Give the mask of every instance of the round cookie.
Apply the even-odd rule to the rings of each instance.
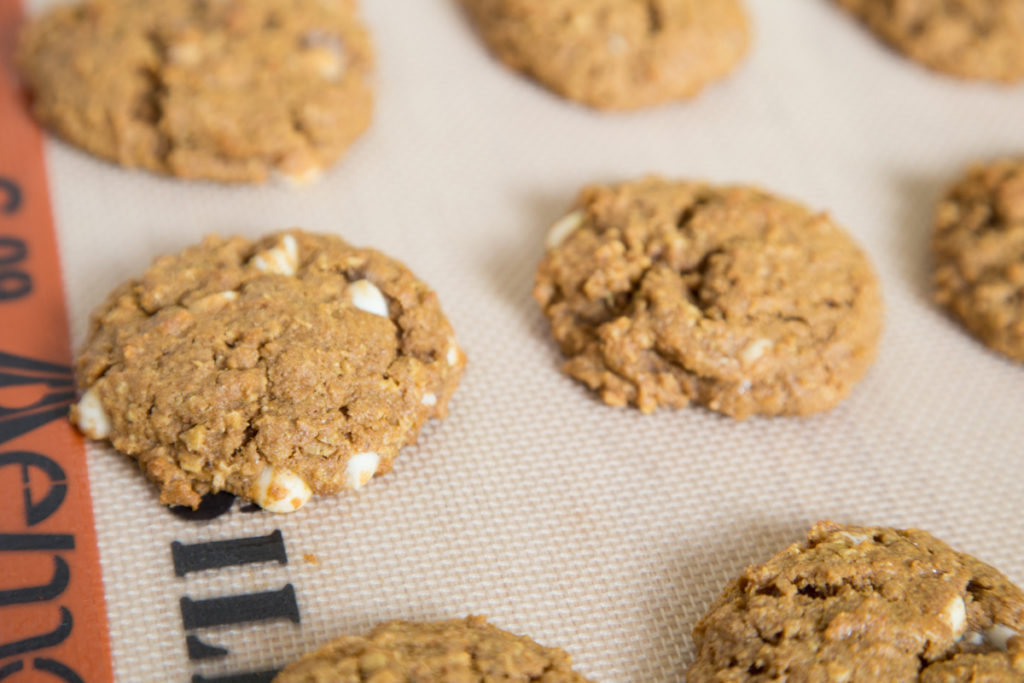
[[[314,179],[321,169],[334,162],[371,121],[372,97],[368,82],[373,57],[369,39],[357,15],[356,0],[228,0],[189,2],[154,2],[150,0],[89,0],[57,7],[30,23],[20,36],[18,64],[32,95],[35,117],[69,141],[94,154],[120,164],[188,178],[235,182],[262,182],[271,177],[298,184]]]
[[[692,632],[698,653],[686,676],[689,683],[717,681],[809,681],[957,683],[961,682],[1018,683],[1024,679],[1024,593],[996,570],[966,554],[956,552],[924,531],[844,526],[824,521],[811,528],[806,543],[789,546],[764,564],[752,566],[729,585]]]
[[[133,458],[160,490],[161,503],[196,507],[207,492],[228,491],[276,512],[290,512],[305,503],[313,493],[320,495],[361,487],[375,474],[387,473],[402,447],[413,442],[427,418],[443,418],[465,363],[435,293],[398,262],[374,250],[352,247],[337,237],[290,230],[255,241],[213,236],[177,255],[160,257],[141,277],[119,286],[93,314],[90,331],[77,359],[76,376],[82,396],[71,412],[71,420],[89,437],[109,440],[115,448]]]
[[[936,301],[950,310],[975,335],[990,347],[1018,361],[1024,361],[1024,159],[1005,159],[971,168],[965,176],[949,190],[938,206],[932,240],[934,293]]]
[[[600,109],[634,109],[694,96],[711,82],[722,78],[732,70],[746,51],[749,41],[749,25],[740,0],[461,0],[494,54],[508,66],[531,76],[550,89],[566,97]]]
[[[911,58],[933,69],[964,78],[1011,82],[1024,79],[1024,0],[837,0],[841,5],[860,19],[885,41]]]
[[[537,271],[534,293],[567,360],[564,371],[593,388],[611,405],[633,404],[646,413],[660,406],[684,407],[692,400],[732,416],[806,414],[831,408],[844,397],[872,364],[881,327],[882,309],[878,284],[866,256],[830,218],[752,188],[715,186],[650,178],[611,186],[597,185],[583,189],[573,210],[549,231],[547,253]]]
[[[380,625],[365,636],[342,636],[285,668],[275,679],[273,683],[312,683],[323,681],[338,683],[358,683],[374,681],[414,681],[428,683],[483,683],[493,681],[559,683],[586,683],[586,679],[571,670],[571,658],[563,650],[543,647],[526,637],[514,635],[486,623],[482,616],[427,624],[397,621]]]

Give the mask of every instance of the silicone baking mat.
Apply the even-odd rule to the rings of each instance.
[[[0,300],[4,372],[43,392],[35,409],[3,413],[6,442],[0,444],[0,592],[1,597],[0,670],[19,680],[72,680],[187,681],[256,681],[327,639],[393,618],[432,619],[484,613],[496,624],[570,651],[579,670],[596,681],[681,681],[693,653],[689,630],[730,577],[793,541],[816,519],[925,528],[1024,583],[1024,367],[986,350],[929,302],[927,242],[933,203],[971,160],[1024,152],[1024,88],[975,84],[933,74],[894,54],[826,0],[748,0],[756,38],[740,70],[696,100],[631,114],[601,114],[567,103],[503,68],[488,55],[452,0],[371,0],[362,7],[378,48],[374,126],[318,184],[300,190],[181,182],[107,165],[47,135],[43,173],[34,132],[7,88],[0,137],[0,292],[20,292],[27,276],[36,289]],[[187,520],[168,513],[131,461],[93,443],[84,450],[102,574],[101,599],[80,443],[58,416],[69,399],[58,273],[62,272],[72,346],[81,342],[91,309],[118,283],[141,272],[157,254],[178,251],[211,231],[249,235],[296,225],[380,249],[402,260],[437,290],[470,360],[447,421],[430,425],[394,468],[357,494],[317,499],[292,516],[247,511],[238,502],[205,520]],[[650,174],[760,185],[831,213],[869,251],[885,287],[886,327],[877,362],[849,399],[830,413],[804,419],[752,419],[741,424],[699,408],[645,415],[605,406],[559,371],[560,357],[529,291],[545,233],[584,184]],[[4,42],[8,48],[18,1],[1,0]],[[48,203],[52,209],[62,269],[45,241]],[[11,419],[39,414],[44,426],[14,435]],[[65,493],[48,518],[42,502],[62,485]],[[109,627],[112,673],[104,652],[103,598]],[[28,2],[30,15],[49,3]]]

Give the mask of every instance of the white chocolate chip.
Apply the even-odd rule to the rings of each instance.
[[[271,179],[277,184],[293,188],[297,188],[310,185],[319,180],[322,175],[322,168],[318,166],[310,166],[301,172],[295,173],[287,173],[279,169],[271,170]]]
[[[381,291],[371,282],[366,279],[360,279],[350,284],[346,292],[349,300],[354,307],[372,314],[387,318],[389,314],[388,303]]]
[[[294,276],[298,267],[298,245],[293,235],[285,235],[277,246],[258,253],[249,262],[260,271],[269,273]]]
[[[239,296],[238,292],[229,290],[209,295],[195,301],[189,305],[190,312],[208,312],[218,310],[228,303],[235,301]]]
[[[846,538],[855,546],[857,546],[868,540],[868,536],[863,535],[859,534],[855,534],[848,532],[844,531],[838,534]]]
[[[451,366],[455,366],[458,361],[458,350],[454,345],[449,347],[446,356],[447,363]]]
[[[308,63],[326,80],[337,81],[341,78],[347,67],[344,45],[338,36],[321,31],[311,31],[305,35],[303,42],[307,50],[305,55]]]
[[[437,398],[435,394],[431,393],[425,393],[421,400],[422,405],[426,406],[431,407],[437,404]]]
[[[614,33],[609,36],[606,43],[609,51],[610,52],[615,55],[622,55],[629,47],[629,43],[627,39],[620,34]]]
[[[261,472],[254,486],[252,498],[260,507],[271,512],[280,513],[292,512],[298,509],[308,501],[312,495],[311,489],[301,477],[287,470],[267,466]]]
[[[167,58],[170,63],[182,66],[195,66],[200,62],[202,55],[202,51],[197,40],[189,40],[176,43],[169,46],[167,50]]]
[[[942,618],[950,627],[954,638],[958,639],[962,636],[966,629],[967,623],[967,618],[965,604],[962,598],[956,594],[947,604],[941,613]]]
[[[985,641],[992,647],[1005,652],[1008,648],[1008,641],[1013,638],[1019,635],[1015,630],[1005,625],[997,623],[988,629],[983,630],[982,633]]]
[[[81,432],[92,439],[104,439],[109,437],[111,429],[110,419],[104,408],[96,391],[90,387],[83,395],[77,405],[77,425]]]
[[[758,360],[768,351],[774,346],[773,342],[769,339],[765,338],[761,338],[746,345],[740,353],[740,362],[745,365],[750,365],[754,363]]]
[[[976,631],[968,631],[963,634],[961,640],[971,645],[978,646],[985,643],[985,639],[983,635]]]
[[[367,483],[374,475],[378,466],[380,458],[375,452],[365,452],[354,455],[350,458],[346,467],[346,478],[347,488],[357,490]]]
[[[552,225],[548,232],[545,242],[547,249],[553,249],[561,245],[569,235],[579,228],[585,218],[585,213],[581,210],[577,210],[568,214]]]

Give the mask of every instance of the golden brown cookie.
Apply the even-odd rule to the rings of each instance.
[[[845,526],[823,521],[812,528],[805,543],[791,545],[763,564],[749,567],[732,583],[693,629],[697,658],[688,671],[688,683],[720,682],[803,681],[966,683],[1020,683],[1024,676],[1024,593],[996,570],[966,554],[956,552],[924,531]]]
[[[806,414],[831,408],[847,394],[873,361],[881,328],[882,308],[878,284],[866,256],[830,218],[755,189],[649,179],[608,186],[585,187],[570,213],[550,229],[547,253],[537,271],[534,293],[567,360],[564,370],[596,391],[611,405],[633,404],[647,413],[661,406],[683,407],[692,400],[732,416]]]
[[[494,54],[508,66],[531,76],[550,89],[566,97],[602,109],[633,109],[694,96],[708,84],[729,74],[746,51],[749,40],[749,24],[740,0],[461,0]]]
[[[465,362],[435,294],[400,263],[374,250],[355,248],[336,237],[293,230],[269,235],[258,241],[213,236],[177,255],[160,257],[140,278],[119,286],[93,314],[90,331],[77,359],[77,382],[83,398],[72,408],[71,419],[88,437],[109,440],[115,448],[133,458],[160,490],[161,503],[196,507],[204,494],[223,490],[251,500],[274,512],[291,512],[312,496],[359,488],[375,474],[387,473],[402,447],[413,442],[427,418],[443,418]]]
[[[586,683],[586,679],[571,670],[571,658],[563,650],[543,647],[524,636],[518,636],[489,625],[482,616],[432,623],[395,621],[380,625],[365,636],[342,636],[287,667],[274,679],[274,683],[378,683],[486,683],[502,681],[510,683]]]
[[[951,311],[975,335],[989,346],[1019,361],[1024,361],[1024,159],[1006,159],[972,167],[965,176],[949,190],[938,207],[932,241],[934,264],[934,292],[936,300]]]
[[[860,19],[885,41],[911,58],[933,69],[964,78],[1011,82],[1024,79],[1024,0],[837,0],[841,5]]]
[[[121,164],[188,178],[236,182],[262,182],[273,176],[290,183],[305,183],[337,158],[369,124],[373,102],[368,82],[372,61],[370,41],[359,19],[355,0],[207,0],[172,2],[145,0],[87,0],[76,4],[59,6],[27,25],[20,38],[18,63],[32,94],[35,117],[69,141],[97,155]]]

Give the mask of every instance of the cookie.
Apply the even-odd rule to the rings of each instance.
[[[1009,82],[1024,80],[1024,0],[837,0],[849,12],[858,17],[883,40],[912,59],[935,70],[963,78]]]
[[[372,97],[368,81],[372,64],[371,42],[358,17],[355,0],[201,0],[194,2],[154,2],[150,0],[87,0],[78,4],[58,6],[29,24],[20,36],[18,64],[33,97],[32,111],[41,122],[72,143],[96,155],[124,165],[192,179],[258,183],[273,177],[292,184],[314,180],[320,170],[334,162],[371,121]]]
[[[291,512],[315,494],[322,495],[360,487],[376,474],[387,473],[402,447],[413,442],[427,418],[443,418],[466,361],[434,292],[398,262],[374,250],[353,247],[336,237],[293,230],[270,235],[257,241],[213,236],[177,255],[160,257],[141,277],[119,286],[93,314],[89,333],[77,359],[76,380],[82,395],[70,418],[89,437],[108,440],[119,451],[136,460],[147,477],[159,487],[161,503],[196,507],[204,494],[227,490],[274,512]]]
[[[586,679],[571,670],[571,658],[563,650],[544,647],[523,636],[518,636],[487,624],[483,617],[471,617],[464,619],[427,623],[396,621],[380,625],[365,636],[342,636],[287,667],[274,679],[274,683],[313,683],[323,681],[342,683],[415,681],[419,683],[482,683],[494,681],[553,683],[586,683]]]
[[[1018,361],[1024,361],[1024,159],[1005,159],[971,168],[963,178],[949,190],[937,209],[932,241],[934,294],[936,301],[947,308],[975,335],[990,347]]]
[[[845,526],[824,521],[811,528],[806,543],[789,546],[762,565],[749,566],[724,592],[692,632],[698,655],[688,671],[688,683],[719,681],[806,681],[964,683],[971,681],[1018,683],[1024,680],[1024,593],[995,569],[966,554],[960,553],[923,531]]]
[[[478,30],[495,55],[508,66],[526,74],[560,95],[597,108],[619,110],[640,108],[694,96],[710,83],[726,76],[745,54],[749,41],[749,24],[740,0],[462,0]]]
[[[564,370],[598,392],[606,403],[617,406],[631,404],[648,413],[660,406],[684,407],[692,400],[733,417],[806,414],[829,409],[845,397],[873,361],[881,327],[882,307],[877,280],[863,251],[827,216],[757,190],[650,178],[616,185],[596,185],[583,189],[572,211],[550,229],[546,254],[537,271],[534,293],[567,360]]]

